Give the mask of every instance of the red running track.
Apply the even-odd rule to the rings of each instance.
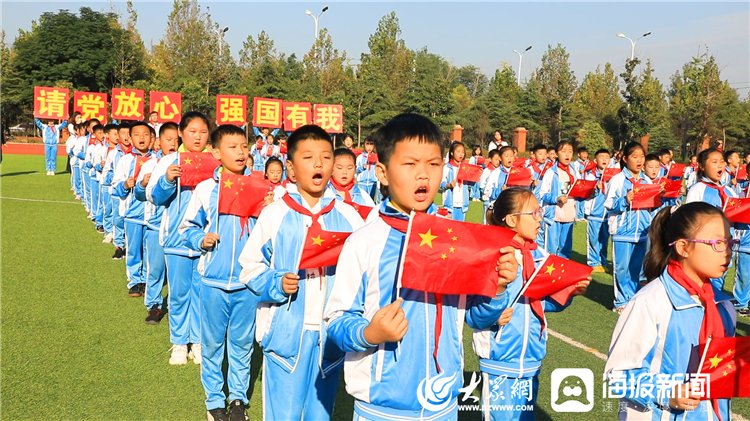
[[[3,154],[39,155],[44,156],[45,153],[43,144],[15,143],[7,143],[1,147]],[[58,144],[57,151],[57,156],[66,156],[67,154],[64,144]]]

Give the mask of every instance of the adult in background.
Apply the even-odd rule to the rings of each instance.
[[[509,144],[503,140],[503,135],[501,131],[496,130],[493,135],[493,139],[490,142],[487,148],[488,154],[490,150],[499,149],[504,146],[508,146]]]
[[[46,126],[40,119],[35,119],[35,123],[42,133],[43,142],[45,146],[46,174],[49,176],[55,175],[56,167],[56,162],[57,146],[60,136],[60,130],[64,128],[68,125],[68,121],[63,121],[62,123],[55,125],[53,120],[48,120]]]

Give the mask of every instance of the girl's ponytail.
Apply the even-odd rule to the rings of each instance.
[[[664,240],[671,216],[672,211],[672,207],[666,207],[657,213],[652,222],[648,234],[650,243],[650,247],[645,256],[644,265],[644,273],[648,281],[659,276],[664,270],[668,262],[672,257],[672,248]]]

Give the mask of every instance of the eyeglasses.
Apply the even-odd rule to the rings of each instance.
[[[537,208],[537,209],[533,211],[523,212],[511,213],[508,215],[530,215],[536,219],[541,220],[543,216],[543,212],[542,208]]]
[[[734,239],[717,239],[713,240],[693,239],[681,239],[689,242],[696,243],[709,244],[715,252],[725,252],[728,248],[732,251],[737,251],[739,248],[740,240]],[[678,240],[669,244],[670,247],[674,245]]]

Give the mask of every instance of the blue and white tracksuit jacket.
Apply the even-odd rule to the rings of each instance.
[[[113,243],[116,247],[125,248],[124,229],[124,216],[120,209],[121,199],[113,194],[113,184],[114,173],[120,160],[126,155],[119,143],[113,150],[108,153],[102,175],[104,180],[104,184],[109,186],[109,190],[112,203],[112,221]]]
[[[737,171],[731,172],[729,166],[726,167],[726,174],[730,177],[727,184],[737,193],[738,197],[744,198],[747,190],[750,183],[750,181],[744,180],[746,181],[737,181],[736,185],[731,186],[731,182],[735,180],[737,175]],[[739,166],[745,166],[742,162]]]
[[[374,199],[378,193],[375,190],[377,183],[377,178],[375,172],[375,164],[368,164],[367,161],[370,153],[366,152],[362,152],[356,159],[356,176],[358,184]]]
[[[400,257],[404,248],[405,234],[390,226],[379,216],[353,233],[345,244],[339,259],[337,280],[325,311],[329,338],[347,354],[344,366],[347,392],[355,398],[354,415],[367,419],[417,419],[430,420],[455,419],[457,415],[457,397],[462,386],[463,366],[463,327],[465,318],[474,324],[489,324],[498,318],[508,304],[507,293],[500,294],[493,299],[461,295],[444,295],[442,299],[442,330],[439,342],[437,359],[442,372],[438,374],[434,359],[436,307],[433,294],[401,288],[396,284]],[[402,308],[409,324],[406,334],[400,342],[375,345],[366,342],[363,333],[375,313],[381,308],[395,301],[398,296],[403,298]],[[402,219],[409,218],[390,207],[387,199],[380,206],[381,213]],[[434,215],[438,208],[433,204],[427,212]]]
[[[605,266],[607,262],[607,250],[609,238],[609,222],[607,218],[607,211],[604,205],[606,198],[606,193],[609,183],[604,186],[604,191],[601,190],[599,186],[603,172],[597,168],[584,174],[584,180],[594,180],[598,181],[597,187],[594,198],[584,201],[584,214],[588,223],[587,230],[587,263],[590,267]]]
[[[622,308],[635,294],[644,278],[642,274],[643,270],[643,263],[648,246],[647,233],[652,221],[652,212],[648,209],[632,210],[626,196],[633,188],[633,184],[628,178],[635,178],[629,168],[625,168],[610,180],[604,205],[609,215],[609,231],[613,241],[614,291],[615,297],[614,304],[615,308]],[[640,184],[651,184],[649,178],[641,171],[640,178]]]
[[[250,152],[253,159],[253,166],[252,171],[258,171],[265,172],[265,158],[262,153],[262,148],[258,149],[254,144]]]
[[[205,405],[208,410],[225,407],[226,400],[223,390],[225,379],[222,372],[225,349],[228,357],[228,367],[227,382],[230,400],[240,399],[245,405],[249,402],[247,392],[249,387],[251,358],[258,296],[252,293],[239,279],[241,268],[238,259],[255,225],[256,218],[248,218],[243,226],[240,216],[218,213],[219,196],[222,192],[220,180],[221,168],[217,168],[214,177],[203,181],[196,186],[179,229],[185,244],[192,250],[202,254],[200,266],[201,278],[200,300],[201,304],[201,342],[202,348],[201,379],[206,395]],[[218,233],[219,241],[210,252],[202,248],[203,238],[208,232]]]
[[[323,310],[333,288],[337,270],[336,266],[314,269],[298,270],[307,231],[312,224],[312,218],[294,211],[281,199],[267,206],[262,212],[239,258],[241,267],[240,281],[260,297],[256,320],[256,338],[264,352],[264,419],[317,419],[330,417],[338,383],[338,370],[342,367],[344,354],[327,337],[323,319]],[[336,200],[331,189],[327,189],[317,205],[311,210],[299,193],[295,184],[289,183],[287,189],[290,198],[315,214],[335,200],[333,209],[317,218],[323,231],[352,232],[363,224],[362,218],[352,206]],[[289,297],[282,289],[282,279],[286,273],[297,273],[300,277],[298,292]],[[284,394],[292,399],[277,399]]]
[[[571,258],[572,250],[572,243],[573,225],[576,215],[576,205],[577,201],[571,198],[562,206],[557,205],[558,198],[567,194],[575,180],[570,180],[568,174],[558,167],[557,161],[545,173],[537,193],[540,203],[544,208],[544,223],[542,228],[545,234],[543,244],[538,245],[551,253],[567,258]],[[575,171],[571,171],[572,177],[576,177]]]
[[[588,160],[584,161],[579,159],[571,163],[570,167],[576,178],[584,178],[584,171],[589,162]],[[576,219],[582,219],[584,216],[584,208],[585,206],[584,201],[576,200]]]
[[[511,168],[500,165],[500,166],[491,171],[486,182],[483,193],[483,198],[486,197],[489,203],[493,203],[499,196],[507,182]]]
[[[457,178],[458,168],[450,164],[445,164],[443,169],[440,189],[443,193],[443,206],[451,212],[452,219],[458,221],[464,221],[469,208],[469,186],[462,183],[458,183]],[[455,183],[454,188],[446,190],[446,185],[451,182]]]
[[[666,269],[661,276],[650,282],[632,298],[620,316],[614,330],[605,369],[605,380],[609,381],[610,397],[621,397],[620,419],[655,420],[716,420],[710,400],[703,400],[695,410],[689,411],[674,410],[669,408],[669,399],[663,392],[685,381],[687,373],[694,373],[698,371],[702,350],[699,345],[699,334],[704,315],[704,309],[700,302],[669,276]],[[726,295],[714,288],[715,297],[727,336],[735,336],[736,315],[734,308]],[[730,419],[730,401],[722,398],[719,403],[722,420]],[[668,381],[663,381],[660,377],[666,377]]]
[[[496,319],[480,320],[473,318],[467,318],[467,324],[474,329],[473,338],[473,348],[479,359],[479,367],[483,374],[483,386],[482,397],[485,413],[485,419],[494,419],[493,415],[500,419],[508,419],[511,414],[513,419],[520,419],[522,411],[509,408],[504,414],[492,414],[489,410],[492,406],[499,407],[503,405],[535,405],[538,381],[534,385],[531,396],[512,392],[511,388],[519,383],[515,379],[531,379],[537,377],[546,354],[547,330],[542,331],[541,322],[532,311],[529,300],[522,296],[512,308],[514,312],[509,323],[500,329]],[[515,281],[509,284],[505,293],[511,301],[520,293],[523,286],[523,263],[521,251],[516,251],[516,258],[519,264],[518,274]],[[550,299],[543,299],[542,304],[545,312],[557,312],[566,308],[570,303],[561,305]],[[542,264],[547,255],[545,250],[538,248],[532,251],[536,267]],[[507,375],[506,381],[494,380],[502,378]],[[480,308],[487,305],[486,303],[478,306]]]
[[[733,224],[731,230],[733,238],[740,240],[740,247],[735,256],[736,271],[735,272],[734,296],[737,301],[737,308],[747,308],[750,303],[750,225],[746,224]],[[701,181],[694,184],[688,191],[685,203],[700,201],[705,202],[720,209],[724,209],[719,193],[714,189],[709,187],[704,183],[714,184],[710,179],[703,177]],[[734,189],[725,185],[719,186],[725,193],[728,198],[737,198],[738,196]],[[711,280],[716,287],[722,289],[724,284],[724,277]]]
[[[352,202],[361,205],[371,207],[375,207],[375,204],[373,200],[359,185],[355,184],[349,192],[351,196]],[[336,190],[333,184],[329,183],[328,188],[333,191],[335,195],[337,200],[344,200],[344,197],[339,194]]]
[[[60,131],[68,125],[68,121],[67,120],[57,125],[50,126],[42,123],[39,119],[34,119],[36,125],[42,133],[43,142],[45,146],[45,153],[46,171],[56,171],[57,147],[60,137]]]

